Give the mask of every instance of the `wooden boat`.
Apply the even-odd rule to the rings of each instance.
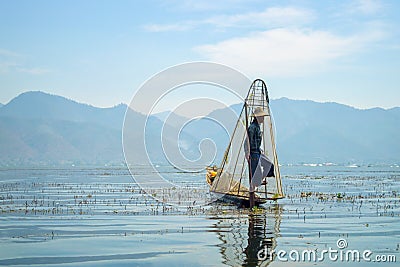
[[[218,196],[223,200],[245,206],[250,206],[259,205],[264,203],[268,200],[276,200],[284,197],[274,137],[273,121],[270,110],[268,92],[264,81],[257,79],[251,85],[235,127],[231,135],[230,140],[225,152],[220,166],[207,166],[206,180],[210,187],[210,192]],[[274,175],[270,177],[264,177],[266,185],[255,185],[251,177],[250,164],[245,155],[245,143],[248,142],[247,129],[251,122],[253,112],[256,108],[261,109],[266,113],[264,123],[260,124],[262,135],[262,141],[261,148],[265,157],[271,162]]]

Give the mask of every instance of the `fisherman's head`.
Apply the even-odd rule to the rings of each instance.
[[[263,123],[264,121],[264,117],[268,115],[267,114],[261,107],[256,107],[253,112],[252,116],[256,119],[258,123]]]

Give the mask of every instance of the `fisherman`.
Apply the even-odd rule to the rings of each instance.
[[[248,138],[248,142],[245,142],[245,155],[247,160],[250,161],[252,185],[256,187],[263,185],[267,183],[266,177],[274,177],[274,166],[272,162],[264,155],[261,148],[262,136],[260,125],[264,122],[264,118],[268,114],[260,107],[256,107],[252,115],[253,119],[247,130]]]

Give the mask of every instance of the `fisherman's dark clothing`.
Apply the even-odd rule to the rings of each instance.
[[[248,128],[248,134],[250,149],[250,154],[255,153],[261,154],[261,150],[260,149],[262,138],[262,134],[259,123],[258,123],[256,119],[255,118]]]
[[[263,178],[266,177],[274,177],[274,166],[272,162],[263,154],[260,148],[262,140],[262,134],[259,123],[255,118],[247,129],[248,138],[248,142],[249,143],[245,142],[245,148],[246,154],[250,155],[250,162],[252,181],[253,186],[260,186]]]

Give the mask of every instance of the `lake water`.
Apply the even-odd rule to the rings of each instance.
[[[399,166],[282,166],[284,191],[287,197],[277,202],[272,201],[253,211],[221,203],[184,208],[162,205],[135,185],[129,171],[123,167],[85,167],[26,169],[0,169],[0,265],[13,266],[285,266],[398,266],[400,259],[400,172]],[[183,184],[205,184],[204,173],[183,173],[167,166],[160,166],[160,171]],[[134,172],[152,174],[138,166]]]

